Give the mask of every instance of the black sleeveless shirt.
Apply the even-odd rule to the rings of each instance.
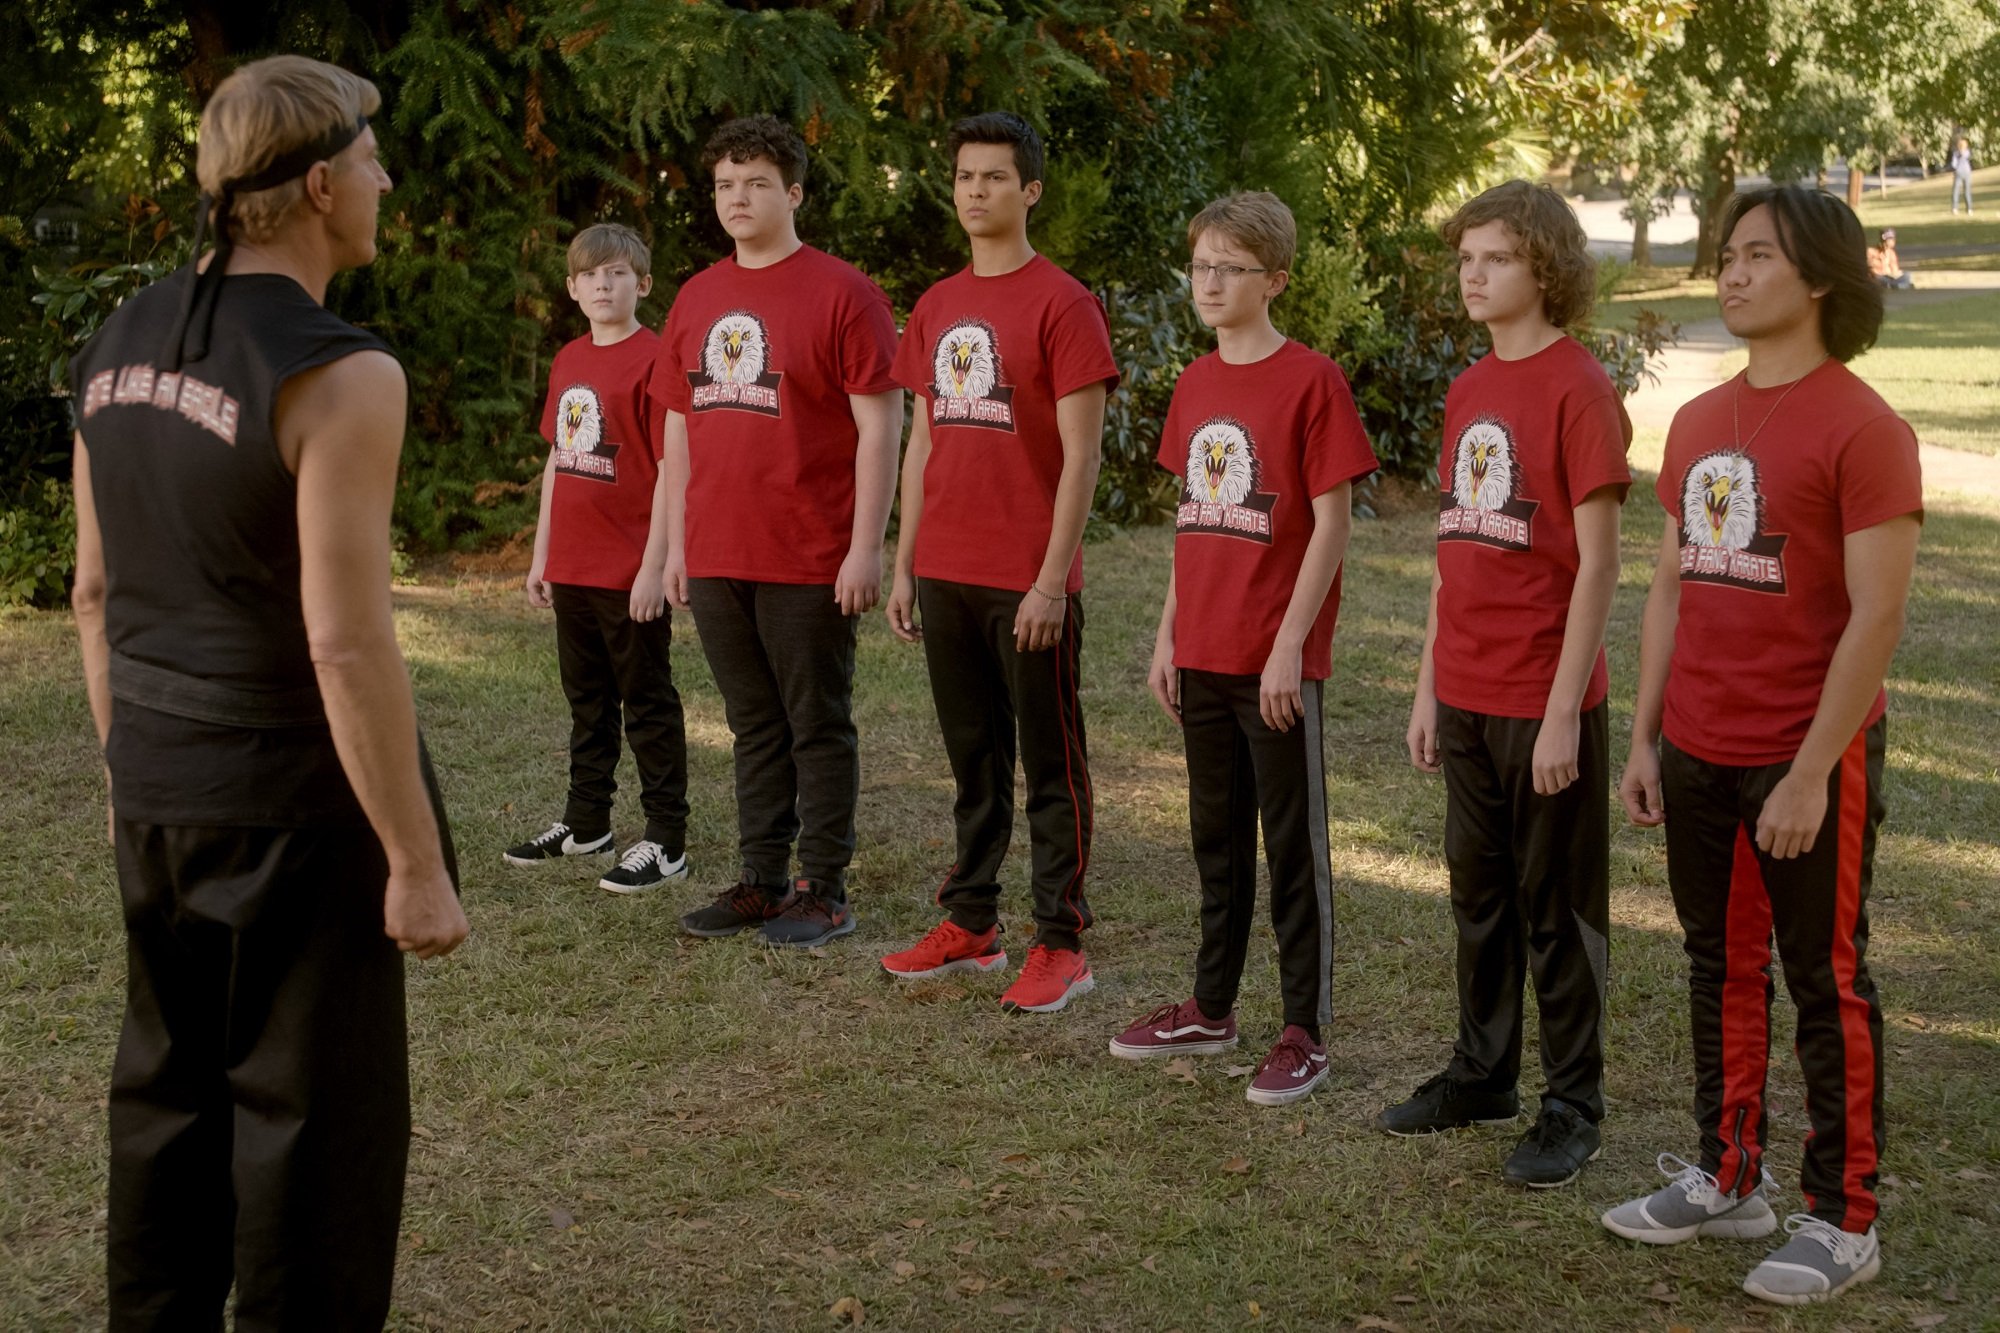
[[[360,822],[364,819],[334,752],[310,658],[301,602],[296,480],[279,454],[272,415],[280,389],[291,376],[363,350],[388,350],[379,339],[336,318],[289,277],[269,274],[230,275],[220,285],[208,355],[171,373],[161,368],[191,268],[184,268],[126,301],[71,364],[78,422],[90,454],[91,482],[107,573],[106,632],[112,654],[113,720],[106,751],[119,815],[150,823],[289,827]]]

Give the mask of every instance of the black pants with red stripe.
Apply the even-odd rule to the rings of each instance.
[[[1456,963],[1460,1021],[1450,1071],[1466,1083],[1497,1091],[1515,1088],[1522,1058],[1525,982],[1531,975],[1537,996],[1541,1065],[1548,1095],[1560,1098],[1594,1123],[1604,1118],[1602,1023],[1608,956],[1609,876],[1608,705],[1601,702],[1580,716],[1577,781],[1551,797],[1535,793],[1532,761],[1543,720],[1494,716],[1438,705],[1438,740],[1447,792],[1445,844],[1457,938]]]
[[[955,783],[956,862],[936,898],[959,926],[978,933],[998,922],[999,872],[1011,839],[1017,747],[1026,782],[1034,913],[1041,944],[1072,950],[1093,919],[1083,888],[1093,829],[1093,804],[1078,686],[1083,615],[1080,599],[1070,597],[1061,639],[1053,649],[1023,653],[1016,650],[1012,625],[1023,595],[1015,591],[920,578],[918,592],[932,692]]]
[[[1773,983],[1770,970],[1773,932],[1788,989],[1797,1011],[1796,1050],[1802,1066],[1810,1126],[1801,1173],[1801,1189],[1811,1213],[1847,1231],[1865,1231],[1877,1215],[1875,1184],[1884,1143],[1881,1011],[1865,959],[1868,931],[1866,904],[1879,821],[1885,726],[1880,720],[1856,735],[1827,780],[1827,815],[1810,853],[1776,860],[1756,847],[1756,825],[1764,801],[1791,765],[1735,767],[1710,763],[1662,742],[1662,775],[1670,883],[1690,962],[1690,997],[1701,1163],[1728,1193],[1746,1193],[1758,1184],[1767,1137],[1766,1081]]]
[[[1201,941],[1196,962],[1195,997],[1205,1013],[1221,1016],[1234,1007],[1254,923],[1259,815],[1270,876],[1270,912],[1278,945],[1284,1022],[1310,1028],[1331,1022],[1334,921],[1323,742],[1324,681],[1302,681],[1303,719],[1284,733],[1265,724],[1259,710],[1260,677],[1185,670],[1180,673],[1183,734],[1189,773],[1190,832],[1201,889]]]

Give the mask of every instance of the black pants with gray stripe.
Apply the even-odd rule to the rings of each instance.
[[[1515,1087],[1521,1062],[1525,974],[1533,974],[1539,1012],[1541,1060],[1548,1091],[1596,1122],[1604,1114],[1602,1024],[1608,945],[1609,819],[1608,786],[1608,706],[1602,703],[1582,715],[1578,748],[1579,778],[1555,796],[1536,795],[1531,763],[1542,720],[1476,714],[1439,703],[1438,740],[1447,792],[1445,843],[1456,929],[1460,1024],[1450,1072],[1467,1083],[1495,1090]]]
[[[1260,677],[1184,670],[1180,673],[1184,741],[1189,772],[1189,805],[1193,852],[1201,887],[1201,941],[1196,962],[1195,997],[1204,1011],[1219,1017],[1235,1006],[1255,916],[1258,826],[1261,814],[1270,882],[1271,915],[1278,946],[1285,1023],[1309,1027],[1330,1022],[1334,919],[1324,771],[1322,681],[1303,681],[1304,719],[1285,733],[1268,727],[1259,713]]]

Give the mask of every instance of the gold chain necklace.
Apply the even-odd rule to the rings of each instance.
[[[1736,382],[1732,398],[1732,423],[1737,453],[1746,453],[1749,446],[1768,423],[1791,392],[1830,358],[1829,353],[1824,355],[1813,367],[1789,384],[1772,405],[1751,435],[1749,440],[1743,439],[1740,427],[1740,399],[1742,386],[1747,380],[1747,368]]]

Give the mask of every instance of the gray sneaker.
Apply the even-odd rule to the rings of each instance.
[[[1758,1299],[1782,1305],[1798,1305],[1827,1300],[1849,1287],[1877,1277],[1881,1267],[1878,1236],[1872,1225],[1865,1233],[1848,1233],[1810,1214],[1793,1214],[1784,1221],[1789,1240],[1766,1258],[1747,1276],[1742,1290]]]
[[[1714,1176],[1670,1153],[1661,1153],[1657,1159],[1658,1168],[1671,1182],[1652,1194],[1622,1204],[1604,1213],[1601,1220],[1607,1229],[1627,1239],[1655,1245],[1675,1244],[1702,1236],[1749,1239],[1767,1235],[1777,1228],[1777,1219],[1766,1199],[1766,1185],[1762,1180],[1751,1194],[1733,1198],[1723,1194]]]

